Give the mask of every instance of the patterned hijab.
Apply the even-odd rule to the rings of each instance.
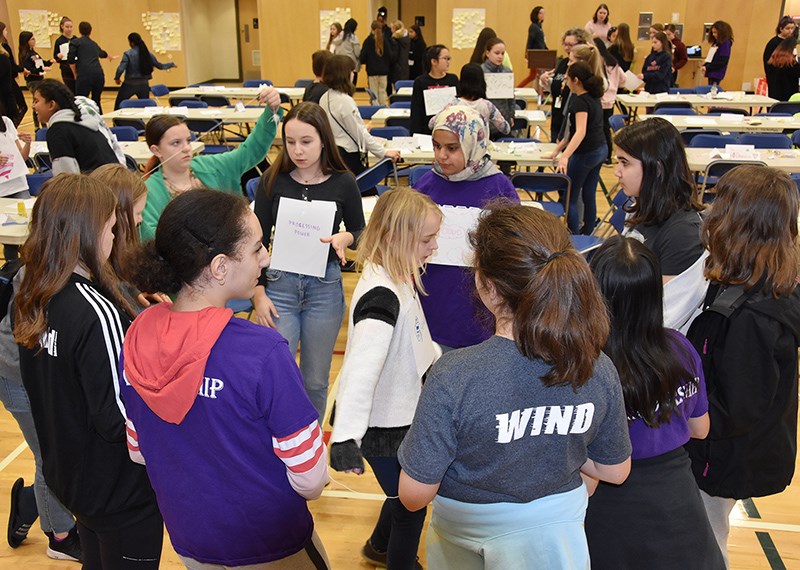
[[[444,174],[438,164],[434,163],[433,169],[436,174],[449,181],[455,181],[478,180],[496,174],[500,172],[491,160],[488,147],[489,137],[489,127],[484,118],[475,110],[471,107],[463,105],[453,105],[444,109],[436,118],[432,131],[445,130],[458,136],[465,159],[465,169],[455,174],[449,176]]]

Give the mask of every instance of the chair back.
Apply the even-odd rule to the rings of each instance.
[[[156,101],[148,98],[149,99],[130,99],[124,100],[120,102],[120,108],[138,108],[153,107],[157,107],[158,105]]]
[[[706,167],[703,173],[700,194],[705,204],[713,201],[713,197],[705,197],[706,190],[716,185],[721,176],[738,166],[746,164],[760,166],[767,166],[765,162],[759,161],[723,160],[712,160]]]
[[[711,92],[713,86],[709,85],[699,85],[695,87],[695,93],[699,95],[705,95]],[[725,90],[721,86],[717,85],[717,92],[724,92]]]
[[[132,127],[137,130],[138,135],[141,136],[144,134],[145,127],[145,123],[142,119],[130,118],[114,118],[112,121],[113,125],[120,127],[127,126]]]
[[[411,130],[411,120],[409,116],[408,118],[402,117],[390,117],[386,119],[385,125],[388,127],[404,127],[409,133]]]
[[[534,172],[517,173],[511,176],[511,181],[514,187],[525,191],[532,201],[540,203],[545,210],[559,217],[567,218],[569,205],[569,196],[571,188],[571,180],[566,174]],[[543,194],[558,193],[558,200],[543,200]]]
[[[692,138],[689,146],[693,148],[723,148],[728,144],[738,144],[737,138],[733,135],[722,135],[698,134]]]
[[[243,81],[243,87],[248,88],[257,88],[263,85],[272,86],[273,82],[269,80],[265,79],[251,79]]]
[[[43,142],[47,140],[46,139],[47,127],[40,127],[35,133],[35,141],[39,142]]]
[[[245,185],[245,189],[246,195],[249,201],[252,202],[255,200],[256,194],[257,189],[260,178],[253,178],[248,180]]]
[[[792,149],[792,140],[786,135],[778,133],[746,133],[739,135],[738,140],[739,144],[748,145],[752,145],[760,149]]]
[[[696,91],[694,87],[690,88],[686,88],[674,87],[669,89],[669,94],[696,94]]]
[[[698,115],[694,110],[689,108],[669,107],[663,107],[655,109],[654,108],[653,115],[690,116]]]
[[[408,80],[399,80],[395,81],[394,87],[396,91],[397,91],[402,88],[413,88],[414,82],[414,80],[410,79]]]
[[[769,112],[772,113],[789,113],[793,115],[800,112],[800,102],[777,102],[770,107]]]
[[[294,87],[298,88],[302,88],[304,89],[306,88],[313,83],[314,79],[299,79],[294,82]]]
[[[138,140],[138,130],[131,126],[113,126],[109,129],[116,137],[118,141],[127,141],[134,142]]]
[[[359,113],[362,119],[366,120],[371,119],[374,114],[379,110],[385,107],[378,105],[359,105],[358,107]]]
[[[397,108],[410,109],[411,107],[411,102],[409,101],[395,101],[390,103],[389,107],[392,108]]]
[[[626,123],[630,116],[626,114],[614,114],[609,117],[609,125],[613,133],[615,133],[621,129],[626,126]]]
[[[795,131],[794,131],[791,136],[791,140],[794,146],[796,147],[800,147],[800,129]],[[37,132],[37,137],[38,135],[38,130]]]
[[[389,126],[385,127],[375,127],[370,130],[370,134],[373,136],[379,137],[390,140],[395,137],[406,137],[410,136],[409,130],[401,126]]]
[[[151,85],[150,92],[156,97],[168,96],[170,91],[166,85],[162,84],[155,84]]]
[[[414,189],[418,180],[423,176],[433,169],[433,165],[419,165],[413,167],[408,170],[408,185]]]
[[[402,95],[394,94],[389,96],[390,107],[392,103],[401,102],[406,102],[410,103],[411,101],[412,96],[410,95]]]
[[[380,183],[392,173],[394,177],[395,187],[399,185],[398,177],[395,163],[389,158],[385,158],[361,173],[355,178],[359,189],[362,194],[376,187],[379,195],[388,190],[388,187],[381,187]]]
[[[185,99],[178,102],[176,106],[180,107],[195,108],[208,108],[209,106],[207,102],[197,99]]]
[[[28,185],[28,190],[31,196],[38,196],[44,183],[53,177],[52,170],[45,173],[41,173],[27,174],[26,177]]]
[[[687,102],[679,101],[661,101],[655,103],[654,108],[654,112],[662,108],[673,108],[691,109],[692,107],[691,103]]]
[[[515,99],[515,108],[521,110],[526,110],[527,108],[527,101],[524,99]]]
[[[35,169],[39,173],[44,173],[52,170],[52,162],[49,152],[41,152],[37,153],[33,156],[33,162]]]
[[[205,102],[207,107],[225,107],[230,106],[230,102],[228,98],[224,96],[216,95],[201,95],[199,98],[201,102]]]
[[[747,109],[733,107],[714,106],[716,107],[710,107],[705,114],[713,116],[718,116],[724,113],[727,114],[734,114],[746,116],[751,115]]]
[[[141,172],[138,162],[134,158],[129,155],[125,154],[126,167],[132,172],[137,173]]]
[[[686,146],[691,146],[691,142],[696,136],[701,135],[715,135],[719,136],[723,134],[720,130],[712,129],[689,129],[680,131],[680,135],[683,141]]]

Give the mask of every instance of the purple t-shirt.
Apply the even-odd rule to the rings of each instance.
[[[629,423],[629,433],[633,450],[632,455],[633,460],[655,457],[676,449],[689,441],[690,437],[687,418],[699,417],[708,412],[708,401],[701,361],[695,349],[685,336],[674,330],[667,330],[676,346],[676,350],[681,347],[680,355],[684,365],[697,380],[697,385],[685,384],[678,389],[678,413],[674,414],[669,422],[656,428],[649,427],[641,417]]]
[[[120,386],[128,417],[134,423],[149,477],[174,548],[177,553],[205,563],[232,566],[258,564],[283,558],[301,550],[313,534],[313,521],[304,498],[295,492],[288,481],[285,464],[274,454],[272,437],[286,437],[317,420],[317,413],[305,393],[299,371],[284,339],[275,331],[238,318],[232,318],[211,350],[200,391],[191,409],[179,425],[168,423],[156,416],[123,378],[123,359],[120,355]]]
[[[457,348],[475,345],[489,338],[493,332],[493,320],[491,314],[482,305],[475,290],[473,274],[468,268],[428,264],[421,281],[428,295],[421,296],[421,302],[433,340],[444,345]],[[440,205],[474,207],[481,208],[488,202],[496,198],[507,198],[518,204],[519,198],[510,180],[502,172],[479,180],[452,182],[444,179],[431,171],[424,175],[414,187]]]

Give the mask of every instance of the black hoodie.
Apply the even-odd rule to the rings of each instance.
[[[691,440],[686,446],[691,458],[693,471],[700,488],[710,495],[739,499],[777,494],[791,483],[795,468],[798,401],[798,346],[800,342],[800,290],[796,287],[791,295],[777,299],[760,289],[729,318],[729,327],[723,345],[712,351],[712,342],[696,331],[694,324],[688,335],[700,355],[707,354],[709,362],[705,363],[711,430],[706,440]]]

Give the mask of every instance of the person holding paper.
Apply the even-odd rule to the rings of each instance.
[[[189,189],[204,187],[234,194],[242,194],[241,176],[264,159],[276,133],[276,117],[282,116],[283,111],[280,107],[280,97],[273,87],[267,87],[258,94],[259,101],[267,105],[252,131],[243,143],[234,150],[220,154],[192,156],[191,134],[182,117],[175,115],[156,115],[148,121],[145,131],[145,139],[153,155],[146,167],[148,195],[140,231],[141,240],[152,240],[161,214],[171,199]]]
[[[604,92],[603,79],[594,74],[587,63],[579,61],[571,65],[567,70],[566,86],[571,90],[565,133],[550,156],[554,161],[557,172],[567,174],[571,181],[569,203],[565,205],[569,230],[575,234],[592,235],[596,222],[596,194],[601,166],[608,154],[603,132],[603,117],[600,99]],[[579,199],[583,204],[583,221],[579,217],[578,204]],[[562,202],[567,201],[564,195]],[[561,156],[555,160],[560,152]]]
[[[417,570],[422,568],[417,559],[418,545],[426,513],[425,508],[409,510],[398,499],[400,468],[396,453],[412,422],[425,375],[439,354],[431,339],[419,301],[426,293],[420,281],[426,261],[437,250],[437,237],[442,219],[441,211],[427,196],[409,189],[396,188],[384,193],[377,202],[369,223],[359,241],[357,260],[363,271],[352,296],[346,351],[340,374],[331,444],[330,465],[337,471],[363,474],[366,460],[386,496],[375,528],[362,549],[362,556],[372,564],[398,570]]]
[[[429,90],[452,87],[458,90],[458,79],[454,74],[446,72],[449,68],[451,59],[449,50],[443,44],[436,44],[429,47],[425,54],[424,66],[426,73],[415,78],[413,87],[410,114],[411,134],[431,134],[428,124],[430,120],[440,109],[435,109],[436,112],[429,112],[429,107],[426,101],[425,92]]]
[[[297,239],[282,232],[290,229],[276,224],[281,221],[280,210],[284,200],[317,203],[334,206],[328,226],[319,228],[324,253],[320,268],[308,268],[306,274],[272,266],[263,274],[253,297],[253,305],[259,323],[276,329],[287,339],[291,353],[295,354],[300,344],[300,368],[306,390],[319,415],[320,423],[325,419],[331,362],[337,336],[343,320],[345,305],[341,269],[346,260],[346,249],[355,243],[365,224],[360,193],[355,180],[338,153],[328,119],[322,107],[314,103],[304,102],[292,108],[286,116],[282,126],[283,148],[272,166],[262,177],[256,193],[255,211],[262,226],[265,247],[269,247],[271,234],[274,227],[273,261],[277,261],[278,247],[290,248]],[[338,231],[344,222],[345,231]],[[279,243],[280,238],[289,242]]]
[[[501,98],[492,98],[490,100],[497,108],[513,130],[514,120],[514,115],[516,108],[513,87],[513,75],[510,69],[503,65],[503,59],[505,56],[505,44],[501,39],[496,37],[489,40],[486,45],[482,67],[486,74],[493,74],[498,73],[511,74],[510,89],[510,93],[511,97]],[[494,138],[498,138],[501,133],[493,129],[491,133]]]
[[[733,42],[733,32],[731,27],[726,21],[718,20],[712,26],[708,34],[707,40],[711,45],[709,52],[704,64],[701,69],[704,73],[709,85],[717,85],[724,79],[729,61]]]
[[[32,138],[29,133],[18,133],[11,118],[4,116],[0,122],[0,163],[0,197],[6,198],[23,199],[30,198],[28,182],[26,177],[28,170],[26,163],[29,157]],[[7,261],[18,258],[18,246],[3,244],[4,258]]]
[[[651,42],[652,50],[650,54],[645,58],[642,68],[642,73],[637,76],[645,82],[645,90],[651,94],[664,93],[668,92],[672,82],[672,56],[671,54],[672,44],[663,32],[656,32]]]
[[[468,63],[463,66],[460,73],[458,95],[445,109],[452,105],[465,105],[471,107],[477,111],[491,128],[502,134],[509,134],[511,127],[493,103],[486,99],[486,83],[485,74],[480,64]],[[438,116],[437,114],[429,121],[429,128],[433,128]]]
[[[62,80],[62,82],[75,94],[75,78],[72,70],[68,62],[69,44],[74,36],[73,33],[74,25],[71,19],[67,16],[63,16],[59,23],[61,34],[55,41],[53,59],[59,62]]]
[[[148,48],[139,33],[129,33],[128,38],[130,49],[125,51],[115,74],[115,84],[121,85],[116,98],[114,109],[119,109],[121,102],[136,95],[138,99],[147,99],[150,95],[149,81],[152,77],[153,69],[166,70],[177,67],[174,62],[160,63]],[[122,83],[120,78],[124,72],[126,79]]]
[[[397,452],[401,467],[399,497],[406,509],[423,512],[432,499],[433,509],[426,547],[429,568],[440,570],[491,569],[588,569],[591,565],[583,523],[589,496],[583,475],[621,485],[630,471],[631,450],[621,386],[612,362],[602,352],[609,330],[608,312],[585,259],[575,250],[561,222],[543,210],[521,206],[497,206],[484,214],[469,238],[474,251],[474,280],[482,303],[495,315],[494,336],[479,345],[444,354],[428,374],[411,427]]]
[[[480,209],[494,199],[504,199],[513,203],[519,203],[519,198],[513,184],[490,160],[488,148],[488,127],[482,116],[470,106],[456,105],[448,107],[437,116],[433,125],[434,167],[417,181],[415,189],[431,197],[438,205]],[[427,293],[421,300],[431,332],[432,338],[446,350],[479,344],[491,335],[491,328],[485,325],[489,315],[474,304],[475,291],[469,268],[449,265],[439,265],[434,262],[428,264],[421,281]]]
[[[119,364],[119,393],[125,402],[128,465],[145,464],[174,549],[187,568],[273,567],[328,570],[326,552],[318,537],[306,502],[318,498],[328,480],[326,450],[316,412],[303,390],[301,375],[284,339],[274,331],[245,319],[235,318],[225,303],[250,296],[270,256],[263,244],[260,224],[243,197],[200,188],[181,194],[167,206],[160,221],[155,240],[134,251],[131,266],[135,284],[142,289],[161,290],[174,296],[174,303],[161,303],[141,313],[127,331]]]
[[[368,132],[354,99],[355,88],[352,82],[353,67],[350,58],[340,55],[334,55],[325,66],[323,73],[323,82],[330,88],[320,97],[320,105],[326,112],[335,141],[342,159],[347,167],[356,176],[368,168],[365,162],[367,151],[379,158],[388,157],[395,161],[400,158],[400,152],[396,150],[385,150],[383,144]]]
[[[36,39],[31,31],[22,31],[19,35],[19,61],[22,68],[26,71],[25,80],[29,91],[32,91],[32,84],[40,81],[44,79],[45,72],[50,70],[53,63],[51,60],[43,60],[41,56],[35,51]],[[38,130],[40,125],[38,116],[34,110],[33,115],[34,129]]]

